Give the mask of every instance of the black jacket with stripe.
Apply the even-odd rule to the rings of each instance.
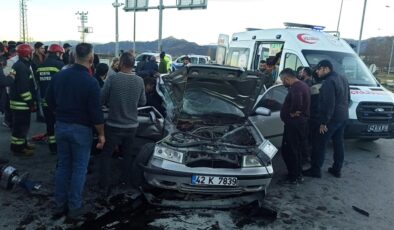
[[[10,108],[13,110],[29,110],[34,106],[34,102],[33,97],[35,88],[35,84],[30,62],[22,58],[18,58],[20,59],[12,66],[12,71],[14,72],[15,76],[14,84],[11,85],[10,90]]]
[[[39,81],[39,85],[41,98],[45,98],[46,93],[52,78],[55,74],[61,70],[64,65],[63,61],[58,57],[54,54],[49,54],[49,55],[45,60],[37,69],[37,76]]]

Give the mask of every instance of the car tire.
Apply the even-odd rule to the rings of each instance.
[[[131,182],[134,187],[138,189],[141,187],[143,189],[151,187],[146,183],[144,176],[144,171],[141,165],[145,165],[146,166],[153,153],[155,145],[155,143],[147,143],[142,147],[134,161],[132,165],[131,176]]]

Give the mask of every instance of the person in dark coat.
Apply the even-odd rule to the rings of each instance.
[[[312,151],[312,167],[302,173],[306,176],[320,178],[321,176],[321,169],[324,162],[327,145],[331,139],[333,143],[334,155],[334,163],[328,170],[329,173],[338,178],[341,177],[341,171],[344,159],[344,131],[346,126],[346,122],[349,117],[348,109],[350,98],[349,84],[346,78],[338,74],[334,71],[333,66],[329,60],[322,60],[316,65],[316,70],[318,77],[324,80],[320,89],[318,112],[318,119],[319,125],[318,130],[319,134],[317,139],[318,143],[318,147]]]
[[[109,68],[109,66],[108,65],[104,63],[101,63],[97,65],[96,70],[94,76],[97,80],[99,84],[100,88],[102,88],[104,84],[104,79],[105,81]]]

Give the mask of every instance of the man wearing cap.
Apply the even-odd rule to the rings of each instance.
[[[327,170],[330,174],[338,178],[341,177],[341,171],[344,159],[344,132],[347,120],[349,116],[348,109],[350,99],[349,86],[348,82],[346,78],[338,74],[333,70],[333,66],[331,62],[327,60],[321,60],[316,67],[316,72],[319,78],[324,80],[323,81],[320,91],[319,99],[318,120],[320,124],[318,128],[319,135],[318,135],[317,140],[319,143],[317,148],[312,150],[312,164],[311,168],[303,172],[304,177],[305,176],[320,178],[321,176],[321,169],[324,162],[327,143],[332,139],[334,152],[334,164]]]
[[[70,52],[70,48],[72,47],[69,43],[65,43],[63,46],[64,52],[63,57],[63,61],[65,65],[68,65],[69,63]]]

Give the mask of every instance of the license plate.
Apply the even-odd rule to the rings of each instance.
[[[211,185],[230,186],[236,186],[237,184],[237,178],[235,177],[215,176],[209,176],[193,175],[191,179],[191,184],[194,185]]]
[[[370,132],[388,132],[389,130],[389,125],[387,124],[375,124],[371,125],[368,125],[367,131]]]

